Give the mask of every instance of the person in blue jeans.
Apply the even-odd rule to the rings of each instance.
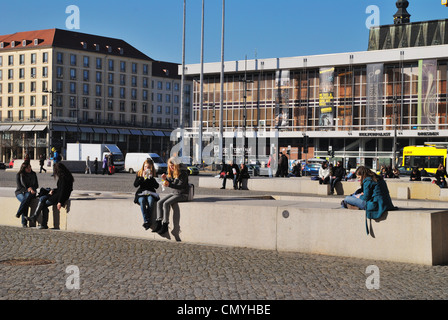
[[[20,201],[20,205],[15,217],[19,218],[22,217],[22,226],[27,228],[27,219],[29,207],[32,199],[36,197],[36,193],[38,188],[38,181],[36,173],[32,169],[31,165],[29,161],[23,162],[19,171],[16,176],[17,187],[15,191],[16,198]]]
[[[367,167],[362,166],[357,169],[356,174],[357,178],[360,179],[361,185],[361,189],[356,193],[346,197],[344,201],[347,207],[356,209],[366,210],[367,215],[378,218],[386,211],[395,210],[397,209],[392,203],[387,185],[383,178],[375,173]]]
[[[159,184],[155,178],[157,177],[154,164],[152,160],[148,158],[143,164],[141,169],[137,172],[136,177],[134,183],[134,187],[138,188],[135,194],[134,203],[139,204],[140,206],[143,218],[143,226],[147,231],[151,226],[151,216],[153,209],[154,204],[159,200],[159,196],[155,190],[159,188]]]
[[[61,210],[61,208],[65,206],[73,190],[73,186],[74,180],[73,176],[66,166],[61,162],[57,162],[54,166],[54,174],[55,180],[57,177],[57,188],[53,189],[49,189],[48,193],[44,195],[39,194],[39,202],[34,214],[28,217],[28,221],[35,222],[40,214],[42,213],[42,222],[38,229],[48,229],[48,219],[49,211],[48,207],[51,206],[56,205],[57,210]]]

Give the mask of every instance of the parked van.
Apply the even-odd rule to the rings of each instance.
[[[158,154],[154,153],[127,153],[125,159],[125,171],[130,173],[134,173],[139,171],[142,167],[144,161],[149,158],[154,162],[156,173],[167,173],[167,165]]]

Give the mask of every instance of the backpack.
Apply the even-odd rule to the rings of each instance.
[[[188,187],[188,201],[192,201],[194,198],[194,184],[189,184]]]

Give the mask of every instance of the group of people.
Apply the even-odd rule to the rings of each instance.
[[[73,189],[74,178],[72,174],[62,162],[56,162],[53,167],[53,175],[57,181],[57,188],[42,188],[38,191],[39,185],[37,175],[32,169],[31,164],[29,160],[25,160],[22,164],[16,176],[16,182],[17,186],[14,194],[20,203],[16,216],[17,218],[21,218],[22,226],[28,228],[28,222],[35,223],[41,214],[42,219],[38,229],[48,229],[48,217],[49,211],[48,207],[55,205],[58,210],[65,206]],[[28,218],[28,213],[32,200],[38,198],[38,203],[36,208]]]
[[[239,166],[234,162],[229,161],[228,164],[223,163],[220,173],[220,176],[223,180],[221,189],[226,189],[226,183],[227,179],[231,179],[233,182],[233,186],[234,190],[242,190],[248,188],[245,185],[250,176],[247,165],[243,163]]]
[[[322,163],[322,164],[319,170],[318,176],[319,184],[330,184],[330,193],[334,195],[336,184],[344,179],[346,175],[346,171],[342,164],[342,161],[337,161],[336,167],[326,161]]]
[[[152,231],[162,235],[168,232],[170,207],[180,202],[184,202],[188,200],[189,192],[189,176],[187,168],[181,164],[178,158],[172,157],[167,162],[167,174],[161,174],[161,180],[162,188],[168,187],[172,191],[165,197],[161,199],[157,191],[160,186],[156,179],[157,175],[153,161],[149,158],[145,160],[141,168],[136,174],[134,185],[137,189],[135,193],[134,202],[140,206],[143,218],[143,226],[146,231],[152,227],[151,218],[155,204],[157,204],[156,224]]]

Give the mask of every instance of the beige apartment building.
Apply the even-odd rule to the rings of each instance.
[[[178,64],[154,60],[122,40],[58,29],[47,29],[0,36],[0,160],[7,163],[12,158],[23,158],[26,153],[33,159],[38,159],[40,155],[49,156],[53,147],[59,150],[64,156],[66,143],[116,143],[123,152],[153,152],[161,154],[168,153],[170,145],[169,137],[173,129],[179,126],[181,107],[181,78],[178,73]],[[190,111],[190,83],[186,81],[184,99],[185,103],[184,120],[189,123]]]

